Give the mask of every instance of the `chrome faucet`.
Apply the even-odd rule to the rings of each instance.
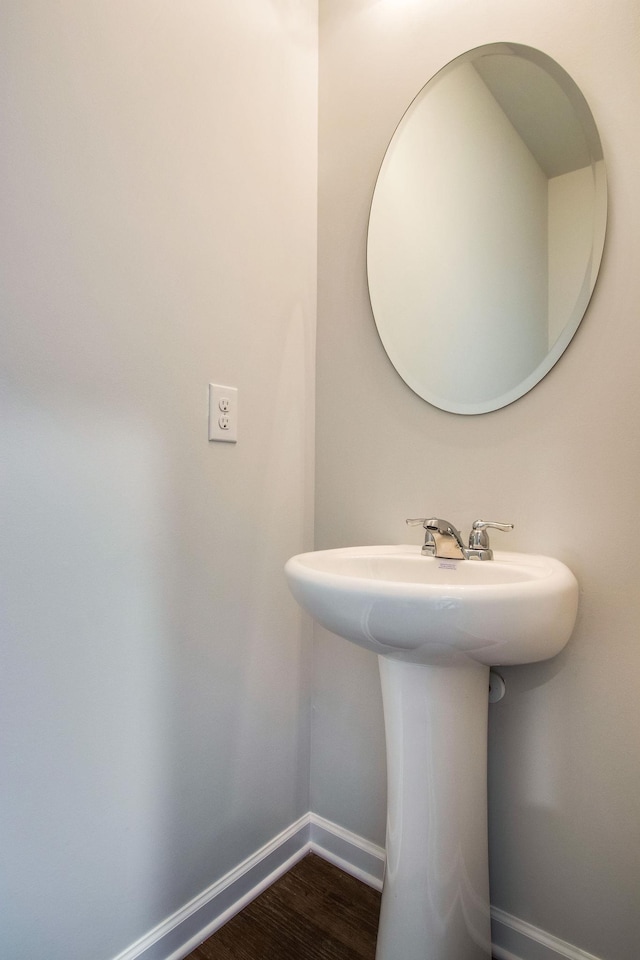
[[[406,519],[407,525],[422,525],[425,530],[425,539],[422,548],[422,555],[446,559],[487,560],[493,559],[493,552],[490,546],[487,530],[493,528],[506,532],[512,529],[514,525],[510,523],[501,523],[478,520],[474,521],[469,537],[469,547],[465,546],[460,533],[453,524],[440,518],[426,518]]]

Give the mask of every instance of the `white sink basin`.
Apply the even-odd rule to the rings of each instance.
[[[554,657],[571,636],[577,612],[578,584],[565,564],[545,556],[497,552],[492,560],[446,560],[422,555],[419,546],[370,546],[319,551],[295,556],[284,567],[293,596],[322,626],[378,655],[384,710],[388,773],[386,866],[375,960],[491,960],[486,781],[489,666],[501,664],[522,664]]]
[[[468,657],[485,665],[522,664],[554,657],[565,645],[573,629],[577,612],[578,584],[570,570],[560,561],[544,556],[496,551],[493,561],[445,560],[421,555],[418,545],[343,548],[302,554],[289,560],[285,568],[291,591],[298,602],[325,628],[382,656],[418,663],[433,664],[456,663]]]

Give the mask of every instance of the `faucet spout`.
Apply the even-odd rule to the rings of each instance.
[[[513,529],[513,524],[479,520],[474,522],[469,539],[469,547],[465,545],[457,528],[451,522],[434,517],[427,519],[423,518],[407,519],[406,524],[411,525],[420,525],[424,527],[425,533],[425,540],[421,551],[423,556],[428,556],[446,559],[487,560],[493,559],[493,552],[490,547],[487,529],[492,528],[505,532]]]
[[[451,559],[465,559],[465,546],[460,533],[454,525],[448,521],[438,518],[432,518],[424,522],[424,529],[430,532],[435,542],[435,556],[440,558]]]

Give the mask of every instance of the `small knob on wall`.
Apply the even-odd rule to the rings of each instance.
[[[506,688],[505,682],[502,676],[494,670],[491,669],[489,679],[489,702],[492,703],[499,701],[504,697]]]

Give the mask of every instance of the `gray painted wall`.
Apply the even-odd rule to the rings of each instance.
[[[639,498],[640,328],[638,324],[640,241],[640,134],[636,115],[640,78],[640,8],[636,0],[602,4],[571,0],[560,5],[550,0],[413,2],[322,0],[320,28],[320,182],[316,544],[319,548],[349,544],[418,542],[419,532],[406,530],[404,517],[437,514],[467,528],[476,516],[514,521],[507,548],[554,554],[572,567],[582,585],[579,622],[566,652],[547,664],[505,670],[507,697],[491,708],[490,773],[492,895],[494,905],[606,960],[635,960],[640,940],[640,669],[637,519]],[[406,106],[432,73],[466,49],[499,39],[536,46],[558,61],[580,85],[599,124],[608,166],[610,193],[609,233],[600,280],[587,315],[567,354],[534,391],[506,409],[479,417],[454,416],[431,407],[410,392],[391,367],[377,337],[368,302],[364,261],[368,206],[385,146]],[[385,816],[384,749],[380,696],[375,657],[318,630],[314,651],[315,676],[311,806],[320,814],[378,842],[383,841]]]
[[[316,237],[317,4],[223,0],[165,4],[149,0],[26,0],[2,5],[0,17],[0,85],[2,89],[0,311],[2,515],[1,818],[0,954],[17,960],[109,960],[308,811],[308,636],[281,574],[285,558],[311,545]],[[239,445],[207,442],[207,384],[211,380],[239,387]]]

